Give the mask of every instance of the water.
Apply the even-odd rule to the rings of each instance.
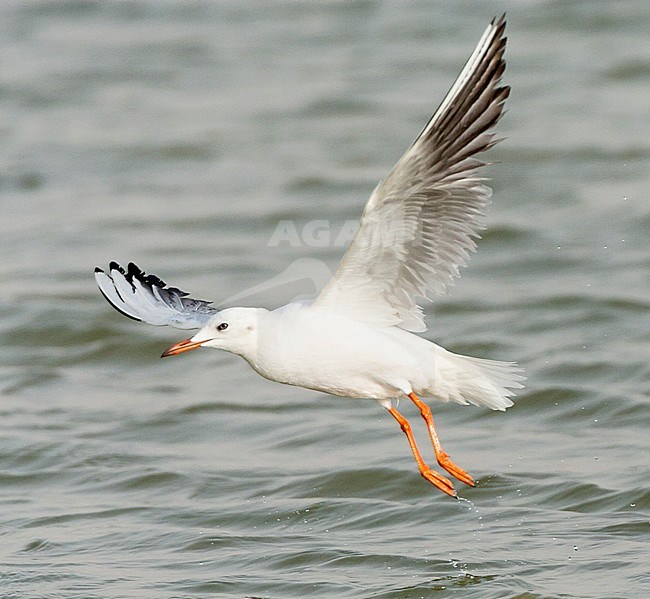
[[[85,598],[290,597],[416,598],[421,597],[647,597],[650,519],[648,419],[650,282],[648,276],[650,89],[648,2],[397,2],[319,3],[6,1],[0,5],[0,203],[1,296],[0,305],[0,596]],[[461,488],[461,502],[443,496],[419,477],[402,433],[375,403],[348,401],[265,382],[236,357],[208,350],[160,362],[159,353],[184,333],[140,325],[116,315],[100,297],[92,279],[93,266],[131,260],[201,297],[223,300],[274,278],[299,257],[334,267],[342,252],[347,223],[353,222],[377,180],[386,174],[437,105],[492,16],[508,10],[507,82],[514,88],[499,132],[509,138],[491,152],[494,201],[480,250],[450,296],[429,308],[429,336],[452,350],[520,362],[528,372],[527,387],[507,414],[460,406],[434,406],[440,434],[451,456],[481,481],[477,488]],[[309,290],[319,277],[307,268],[307,279],[258,290],[255,302],[273,307]],[[404,406],[425,449],[424,427],[411,408]],[[283,222],[289,239],[272,238]]]

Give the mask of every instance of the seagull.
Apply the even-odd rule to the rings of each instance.
[[[193,336],[169,347],[161,357],[173,356],[203,347],[221,349],[241,356],[257,373],[270,380],[344,397],[374,399],[396,420],[407,439],[421,476],[447,495],[458,497],[452,481],[427,465],[416,443],[410,422],[397,409],[400,398],[412,401],[424,419],[438,465],[457,480],[474,487],[474,478],[451,460],[441,445],[430,408],[423,398],[505,411],[525,377],[516,363],[495,361],[453,353],[417,334],[426,331],[422,303],[445,293],[474,250],[492,192],[480,170],[487,164],[475,157],[498,143],[491,131],[501,116],[510,88],[500,83],[505,67],[505,16],[491,21],[447,95],[412,145],[372,193],[364,209],[358,230],[333,276],[314,299],[295,301],[274,310],[254,307],[232,307],[220,310],[203,300],[199,300],[130,263],[126,269],[111,261],[107,272],[96,267],[95,279],[103,296],[117,311],[134,320],[184,329],[200,329]]]

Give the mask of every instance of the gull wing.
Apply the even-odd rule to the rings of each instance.
[[[181,329],[200,329],[219,311],[210,305],[211,302],[189,298],[186,292],[174,287],[170,287],[158,277],[151,274],[147,275],[134,264],[129,262],[126,272],[117,262],[110,262],[108,273],[99,268],[95,268],[95,278],[101,292],[108,302],[119,312],[132,319],[159,326],[169,325]]]
[[[499,84],[505,68],[503,56],[506,44],[504,16],[491,22],[457,79],[435,113],[416,140],[372,194],[364,210],[358,231],[333,277],[314,302],[314,308],[333,310],[367,322],[397,326],[415,332],[426,330],[422,310],[415,300],[443,294],[476,249],[476,241],[492,192],[478,172],[486,164],[473,156],[492,147],[497,141],[490,131],[499,119],[510,88]]]

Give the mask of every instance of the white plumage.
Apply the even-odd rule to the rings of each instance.
[[[459,480],[474,485],[472,477],[451,461],[440,445],[429,407],[419,398],[428,397],[444,402],[469,403],[501,411],[513,404],[510,398],[522,385],[521,370],[513,363],[492,361],[455,354],[413,333],[426,330],[420,300],[444,293],[473,251],[491,193],[479,171],[484,164],[474,156],[495,144],[491,130],[499,118],[510,88],[499,85],[504,69],[504,18],[491,22],[455,83],[420,135],[372,194],[364,210],[359,229],[333,277],[314,301],[295,302],[273,311],[260,308],[231,308],[219,311],[203,300],[196,300],[131,264],[126,271],[112,262],[108,272],[95,270],[97,282],[106,299],[124,315],[150,324],[200,329],[196,335],[169,348],[163,357],[202,347],[220,348],[242,356],[256,372],[271,380],[347,397],[375,399],[392,414],[406,434],[422,476],[449,495],[457,495],[450,480],[432,470],[421,457],[408,422],[395,407],[393,400],[407,396],[417,406],[427,425],[438,463]]]

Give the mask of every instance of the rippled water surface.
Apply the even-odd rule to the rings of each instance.
[[[262,597],[266,598],[571,597],[650,597],[649,374],[649,273],[650,6],[646,1],[408,2],[61,2],[4,0],[0,5],[0,276],[0,596],[88,598]],[[507,82],[514,88],[498,132],[508,138],[491,152],[494,200],[479,251],[450,296],[430,305],[428,337],[455,351],[521,362],[528,374],[527,386],[507,414],[454,405],[433,406],[445,448],[480,481],[476,488],[461,488],[461,501],[445,497],[420,478],[402,434],[375,402],[350,401],[267,382],[232,355],[207,350],[160,362],[159,353],[184,333],[131,322],[110,309],[95,289],[92,270],[113,260],[135,262],[196,295],[221,302],[241,293],[270,308],[310,291],[341,256],[347,232],[377,181],[384,176],[434,110],[492,16],[508,10]],[[300,258],[312,259],[307,278],[263,286]],[[405,405],[425,449],[423,424]]]

